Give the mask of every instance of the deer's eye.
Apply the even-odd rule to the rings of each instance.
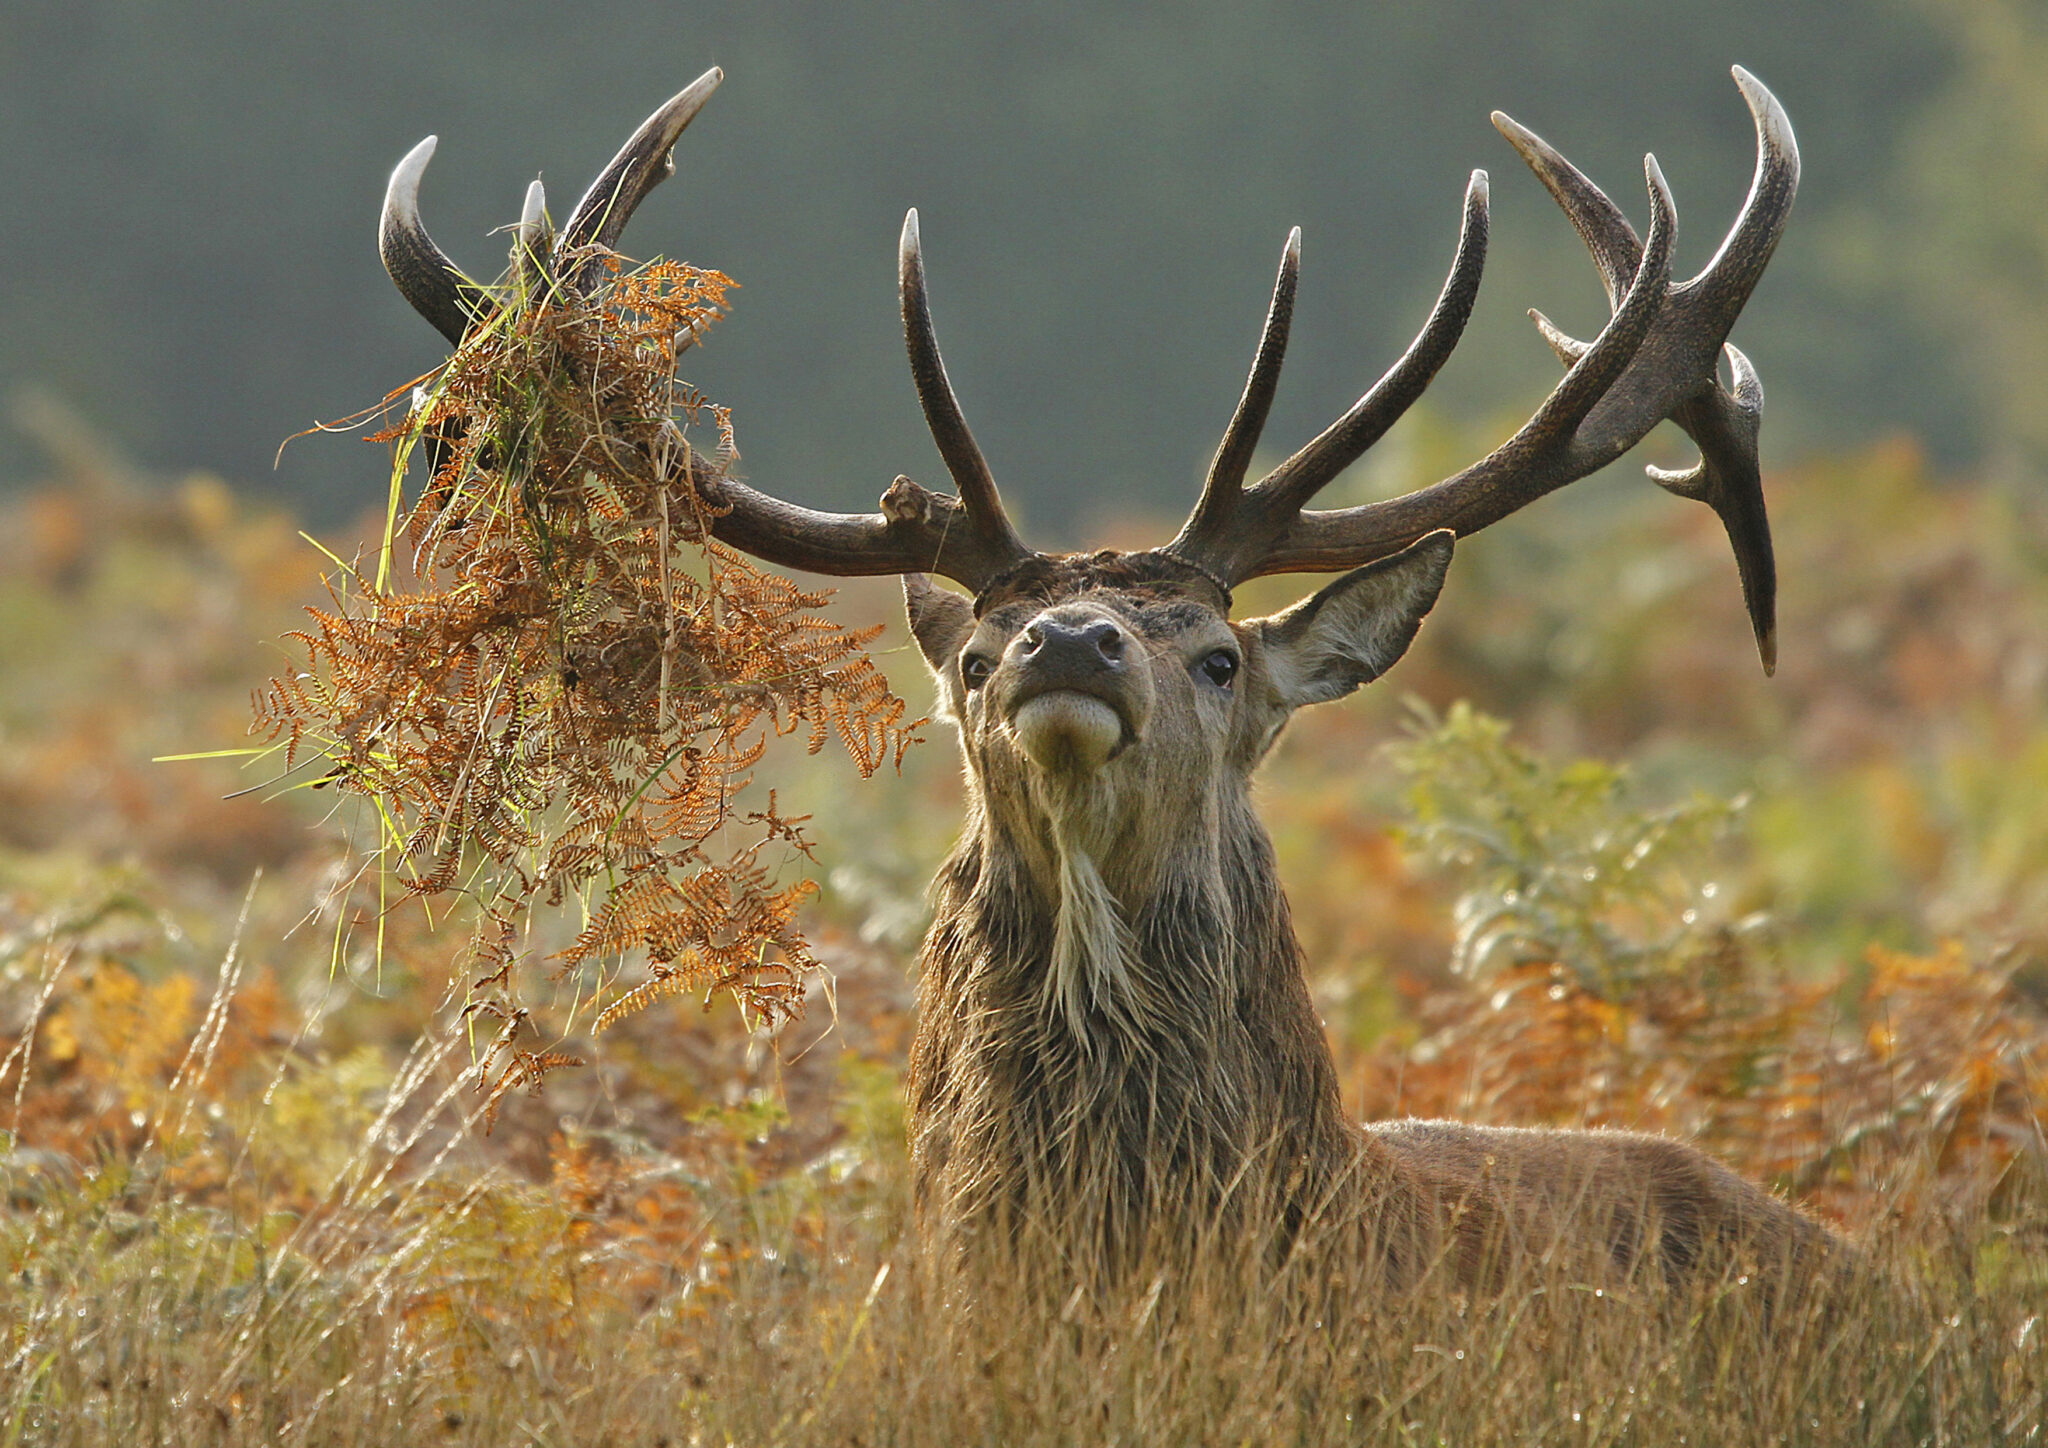
[[[1233,654],[1225,650],[1216,650],[1203,659],[1200,665],[1203,675],[1212,683],[1221,688],[1230,688],[1239,666],[1238,661]]]
[[[994,670],[994,663],[984,655],[971,654],[963,657],[961,663],[962,676],[967,688],[971,690],[977,689],[990,677]]]

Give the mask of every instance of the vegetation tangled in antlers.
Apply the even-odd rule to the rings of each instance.
[[[494,1092],[533,1082],[571,1057],[515,1049],[525,1014],[515,977],[528,954],[533,906],[582,899],[589,921],[573,943],[549,957],[558,976],[595,966],[577,992],[598,1029],[666,994],[731,991],[747,1010],[771,1018],[796,1012],[812,958],[794,918],[809,881],[783,882],[777,866],[808,847],[801,821],[767,807],[736,815],[734,802],[769,734],[807,731],[813,752],[835,734],[864,775],[903,753],[916,727],[863,650],[873,631],[847,631],[816,613],[827,597],[765,572],[710,537],[701,480],[736,458],[729,414],[677,379],[677,359],[722,311],[730,278],[670,261],[629,269],[607,252],[589,265],[597,280],[571,290],[514,273],[501,303],[422,392],[405,423],[377,435],[398,451],[392,518],[376,578],[345,567],[309,628],[294,634],[309,667],[272,680],[256,700],[256,728],[283,745],[290,764],[316,750],[331,785],[372,800],[383,822],[383,854],[418,896],[460,891],[476,901],[469,1010],[502,1017]],[[433,480],[409,511],[399,508],[396,488],[414,449],[429,456]],[[390,583],[392,553],[408,550],[417,589]],[[717,438],[708,460],[684,429],[709,417]]]

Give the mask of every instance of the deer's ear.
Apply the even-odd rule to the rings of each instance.
[[[1399,553],[1354,570],[1284,612],[1252,623],[1262,639],[1268,675],[1280,702],[1289,710],[1342,697],[1383,674],[1404,654],[1438,596],[1452,552],[1454,534],[1439,529]]]
[[[943,677],[975,627],[973,607],[969,600],[958,594],[934,586],[923,573],[903,574],[906,607],[911,631],[930,668]]]

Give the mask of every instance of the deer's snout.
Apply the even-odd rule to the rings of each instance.
[[[1064,772],[1097,768],[1138,736],[1150,711],[1150,691],[1138,642],[1124,625],[1093,610],[1041,614],[1016,635],[1008,647],[1001,709],[1018,743],[1040,766]]]
[[[1069,690],[1103,699],[1134,724],[1133,694],[1142,693],[1142,650],[1125,625],[1096,611],[1042,614],[1024,627],[1011,643],[1008,652],[1012,676],[1010,710],[1035,697],[1052,692]]]
[[[1020,659],[1026,661],[1034,673],[1068,673],[1083,677],[1122,668],[1127,641],[1123,627],[1109,619],[1069,622],[1042,618],[1029,625],[1020,636],[1017,644]]]

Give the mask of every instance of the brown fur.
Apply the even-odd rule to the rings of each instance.
[[[1296,706],[1346,694],[1397,659],[1435,598],[1451,545],[1437,534],[1397,557],[1356,571],[1281,616],[1230,624],[1206,582],[1107,554],[1049,567],[983,599],[979,610],[916,579],[909,586],[912,625],[960,731],[970,790],[964,836],[935,883],[935,919],[923,949],[909,1094],[915,1189],[922,1219],[948,1252],[1005,1251],[1033,1233],[1052,1240],[1082,1270],[1114,1270],[1147,1242],[1227,1236],[1243,1221],[1292,1239],[1308,1224],[1400,1278],[1415,1279],[1441,1256],[1468,1286],[1530,1256],[1575,1258],[1603,1271],[1680,1279],[1813,1253],[1827,1241],[1817,1227],[1684,1144],[1628,1133],[1488,1130],[1441,1121],[1360,1126],[1344,1119],[1334,1067],[1308,992],[1271,845],[1249,802],[1249,777]],[[1227,688],[1208,674],[1219,651],[1238,660]],[[1042,717],[1025,706],[1066,690]],[[990,666],[978,684],[965,672],[972,658]]]

